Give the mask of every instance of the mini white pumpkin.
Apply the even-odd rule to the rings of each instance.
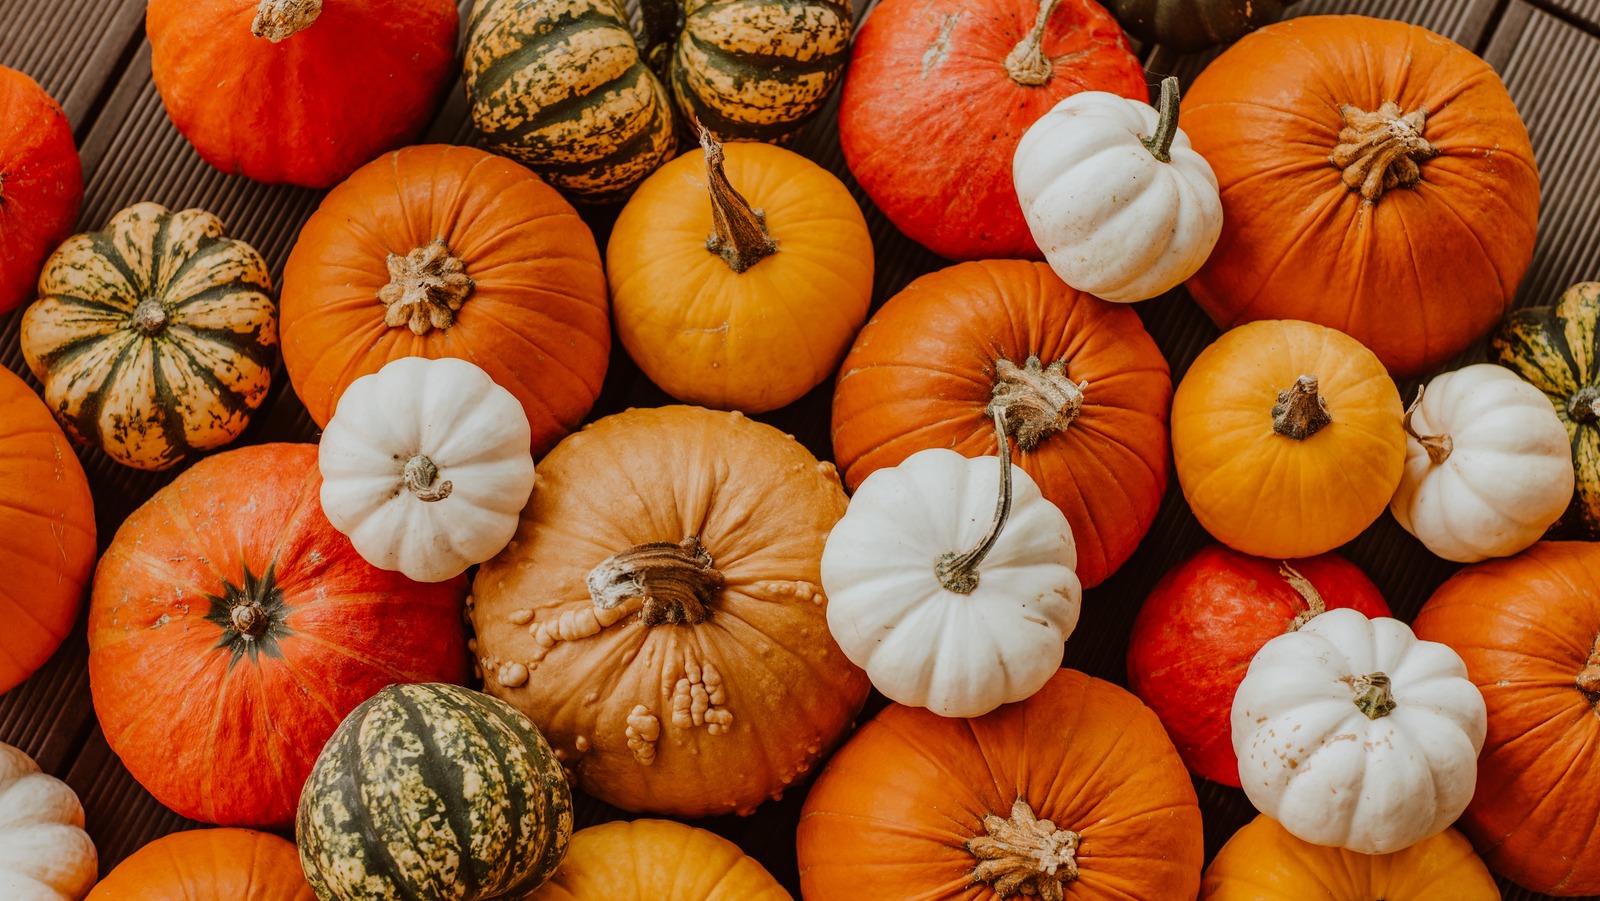
[[[1440,833],[1460,815],[1472,797],[1487,723],[1485,704],[1458,654],[1443,644],[1418,640],[1406,624],[1387,617],[1370,619],[1350,608],[1328,610],[1294,631],[1273,638],[1255,655],[1236,693],[1231,714],[1232,738],[1243,788],[1253,804],[1303,841],[1372,855],[1397,851]]]
[[[320,441],[321,503],[329,520],[370,564],[426,583],[446,580],[495,555],[511,541],[534,482],[530,425],[519,401],[477,366],[462,359],[404,357],[354,381],[342,395]]]
[[[847,657],[866,671],[873,685],[889,699],[951,717],[973,717],[1033,695],[1060,668],[1066,639],[1077,623],[1081,599],[1072,531],[1063,513],[1042,494],[1027,472],[1011,464],[1008,445],[1001,431],[1002,457],[967,458],[942,447],[919,451],[896,466],[875,471],[860,484],[843,517],[830,532],[820,565],[830,631]]]
[[[8,901],[81,901],[97,880],[98,864],[96,848],[84,830],[84,813],[76,793],[65,783],[42,772],[34,760],[18,748],[0,742],[0,897]]]
[[[1223,213],[1216,174],[1177,126],[1179,106],[1177,78],[1169,77],[1162,81],[1160,112],[1145,103],[1104,92],[1081,92],[1063,100],[1025,131],[1013,158],[1014,182],[1026,223],[1053,270],[1071,287],[1109,301],[1134,302],[1158,296],[1186,280],[1205,263],[1220,236]]]
[[[1403,476],[1390,508],[1397,521],[1436,555],[1459,563],[1515,554],[1537,542],[1570,504],[1576,482],[1567,431],[1544,393],[1505,368],[1490,364],[1477,364],[1439,375],[1429,382],[1406,413],[1407,454]]]

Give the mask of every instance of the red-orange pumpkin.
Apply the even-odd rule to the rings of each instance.
[[[302,871],[295,845],[275,835],[250,830],[225,828],[176,832],[149,843],[116,866],[89,894],[86,901],[315,901],[316,897]]]
[[[106,740],[137,780],[159,800],[186,817],[226,825],[288,829],[315,759],[344,716],[384,686],[396,682],[465,682],[467,662],[461,611],[466,579],[423,584],[367,564],[321,512],[315,445],[271,444],[228,451],[202,460],[136,510],[120,528],[96,570],[88,626],[90,688]]]
[[[45,258],[72,232],[83,196],[81,164],[69,123],[57,102],[26,74],[0,64],[0,315],[15,309],[32,294]]]

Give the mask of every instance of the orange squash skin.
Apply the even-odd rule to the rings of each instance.
[[[84,194],[81,163],[70,126],[60,105],[26,74],[0,64],[0,315],[19,307],[35,290],[37,279],[47,257],[72,232]]]
[[[643,819],[631,821],[614,821],[586,828],[573,835],[564,860],[550,880],[522,901],[770,901],[793,901],[791,897],[763,867],[732,842],[706,830],[667,820]]]
[[[272,834],[243,829],[225,828],[175,832],[148,844],[123,861],[88,894],[86,901],[291,901],[315,901],[316,896],[302,872],[295,844]]]

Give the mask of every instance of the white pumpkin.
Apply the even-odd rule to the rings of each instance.
[[[1155,297],[1182,283],[1205,263],[1220,236],[1223,214],[1216,174],[1177,125],[1179,108],[1177,78],[1162,81],[1161,110],[1106,92],[1081,92],[1063,100],[1026,130],[1013,157],[1014,184],[1029,230],[1055,273],[1071,287],[1113,302],[1132,302]]]
[[[1464,811],[1474,792],[1478,757],[1486,732],[1486,705],[1457,653],[1443,644],[1418,640],[1406,624],[1387,617],[1370,619],[1350,608],[1328,610],[1294,631],[1273,638],[1255,655],[1236,693],[1231,714],[1232,738],[1243,788],[1253,804],[1303,841],[1372,855],[1397,851],[1442,832]]]
[[[449,579],[497,554],[512,538],[534,482],[530,426],[519,401],[474,364],[460,359],[404,357],[352,382],[342,395],[320,441],[321,503],[329,520],[370,564],[426,583]]]
[[[876,470],[859,485],[844,515],[829,534],[820,563],[830,631],[848,659],[865,670],[874,686],[891,700],[951,717],[974,717],[1035,694],[1061,666],[1065,640],[1077,623],[1081,599],[1074,540],[1066,517],[1008,455],[970,459],[944,448],[917,451],[897,466]]]
[[[81,901],[97,880],[98,864],[96,848],[84,830],[84,812],[74,791],[65,783],[42,772],[34,760],[18,748],[0,742],[0,897],[8,901]]]
[[[1479,363],[1434,377],[1406,413],[1407,454],[1403,477],[1390,506],[1395,519],[1437,556],[1457,562],[1472,562],[1517,553],[1538,541],[1569,505],[1576,483],[1568,434],[1545,393],[1501,366]]]

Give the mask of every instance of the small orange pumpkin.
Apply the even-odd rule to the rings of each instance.
[[[661,899],[665,901],[793,901],[791,897],[756,859],[747,856],[737,845],[711,832],[668,820],[645,819],[604,823],[574,833],[562,863],[550,880],[523,901],[617,901],[621,899]]]
[[[123,861],[90,892],[86,901],[313,901],[317,898],[303,873],[295,845],[273,834],[244,829],[221,828],[177,832],[153,841]]]

